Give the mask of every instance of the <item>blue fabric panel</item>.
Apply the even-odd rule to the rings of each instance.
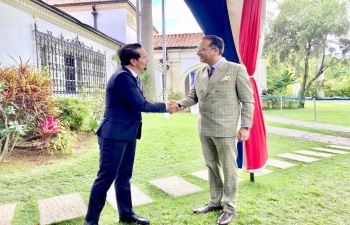
[[[190,74],[191,78],[191,82],[190,87],[192,88],[194,84],[194,82],[195,72],[191,72]]]
[[[197,22],[203,31],[207,35],[216,35],[222,38],[225,43],[225,47],[223,56],[229,61],[240,63],[233,39],[228,13],[227,7],[226,0],[184,0],[187,5],[192,13]]]
[[[237,162],[238,166],[238,168],[242,168],[243,162],[243,142],[238,142],[237,146],[238,154],[236,162]]]

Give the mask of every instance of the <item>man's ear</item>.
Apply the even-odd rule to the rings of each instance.
[[[137,60],[133,59],[131,59],[130,62],[131,65],[134,66],[135,66]]]

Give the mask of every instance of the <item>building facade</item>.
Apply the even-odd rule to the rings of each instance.
[[[76,94],[83,88],[91,88],[96,85],[99,89],[104,89],[108,78],[115,70],[115,65],[112,60],[113,56],[123,43],[108,36],[86,24],[82,24],[79,20],[39,0],[0,0],[0,7],[3,11],[0,15],[1,23],[1,29],[4,35],[1,40],[0,45],[1,52],[0,59],[2,66],[11,65],[15,64],[14,59],[18,61],[21,59],[35,65],[40,69],[47,69],[53,80],[53,90],[55,94]]]

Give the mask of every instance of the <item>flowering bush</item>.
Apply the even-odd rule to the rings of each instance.
[[[55,114],[57,110],[51,89],[51,80],[50,76],[46,71],[38,70],[34,65],[29,65],[29,60],[24,63],[21,58],[18,64],[15,60],[15,65],[12,66],[0,67],[0,129],[3,131],[0,138],[0,162],[10,154],[14,147],[17,147],[18,141],[22,139],[25,135],[31,135],[32,133],[26,131],[32,131],[33,127],[37,127],[38,122],[50,115]]]

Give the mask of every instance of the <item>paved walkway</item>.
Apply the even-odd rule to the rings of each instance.
[[[282,128],[278,127],[266,126],[266,130],[267,132],[281,135],[287,136],[314,141],[330,144],[334,145],[349,146],[350,148],[350,138],[338,137],[329,135],[314,133],[303,131],[291,129]]]
[[[319,123],[317,122],[311,122],[294,120],[285,118],[272,116],[264,115],[264,120],[281,123],[299,126],[308,127],[312,128],[323,129],[332,131],[336,131],[341,132],[350,133],[350,127],[344,126],[335,125]]]

